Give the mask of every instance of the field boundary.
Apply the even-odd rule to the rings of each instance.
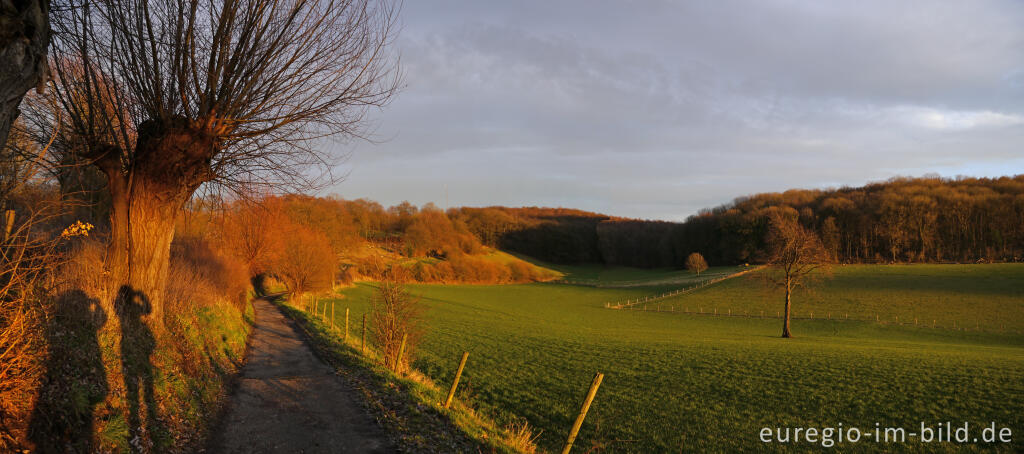
[[[698,290],[739,276],[764,270],[767,265],[759,265],[751,269],[718,278],[705,280],[690,286],[656,295],[651,295],[604,303],[604,307],[621,311],[631,311],[661,313],[684,314],[694,316],[719,317],[734,317],[750,319],[767,319],[780,320],[784,318],[779,310],[774,316],[761,310],[757,315],[745,312],[733,314],[730,308],[724,313],[719,312],[717,307],[709,305],[706,312],[704,306],[698,304],[695,311],[691,311],[691,307],[687,305],[665,304],[658,301]],[[819,320],[841,322],[851,322],[874,323],[881,325],[910,326],[956,331],[967,331],[1020,334],[1019,330],[1009,330],[1004,327],[997,329],[983,329],[977,322],[974,327],[954,322],[941,324],[936,320],[921,320],[917,318],[900,321],[898,316],[890,320],[877,314],[873,317],[852,317],[847,313],[841,314],[826,313],[815,318],[813,311],[804,316],[791,315],[789,320]]]
[[[939,324],[935,318],[930,322],[914,317],[913,322],[907,321],[900,321],[897,316],[893,320],[883,319],[877,314],[875,318],[865,317],[849,317],[847,313],[833,317],[831,312],[816,317],[812,311],[808,315],[800,316],[791,313],[790,320],[807,320],[875,323],[881,325],[908,326],[956,331],[969,331],[995,333],[1024,334],[1023,331],[1003,328],[997,329],[984,329],[977,323],[973,328],[968,325],[955,323],[951,324]],[[780,320],[784,318],[779,310],[775,316],[762,310],[757,314],[751,314],[747,311],[734,313],[729,310],[722,312],[718,311],[717,307],[711,308],[707,311],[701,306],[695,311],[686,306],[682,306],[658,304],[650,308],[645,304],[641,306],[636,305],[620,308],[628,311],[673,313],[714,317],[731,317],[757,319],[775,319]],[[611,309],[620,309],[615,307]]]
[[[690,286],[656,295],[651,295],[634,299],[629,299],[622,301],[604,303],[604,307],[610,309],[631,309],[641,304],[645,304],[691,292],[729,279],[766,268],[762,265],[724,276],[705,280]]]

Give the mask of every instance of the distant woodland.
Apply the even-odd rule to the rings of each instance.
[[[420,282],[527,282],[551,278],[520,260],[483,260],[492,249],[499,249],[558,264],[599,263],[614,266],[683,268],[690,253],[701,253],[712,266],[763,262],[769,217],[775,212],[794,219],[820,236],[830,255],[844,263],[1021,261],[1024,256],[1024,176],[994,178],[901,178],[860,187],[822,190],[797,190],[740,197],[730,203],[702,211],[681,223],[620,218],[568,208],[460,207],[444,211],[430,203],[420,208],[407,202],[390,207],[366,199],[350,200],[299,195],[276,196],[248,202],[195,199],[179,222],[178,232],[184,236],[217,231],[218,242],[249,263],[250,274],[275,273],[274,264],[282,260],[279,250],[298,249],[297,241],[318,245],[312,250],[333,252],[332,266],[342,280],[378,277],[393,268]],[[102,226],[107,216],[101,191],[75,217]],[[263,258],[241,250],[247,241],[262,244]],[[259,230],[259,238],[240,238],[245,233]]]
[[[842,263],[1020,261],[1024,256],[1024,175],[996,178],[899,178],[860,187],[820,190],[794,190],[741,197],[719,207],[704,210],[681,223],[624,219],[575,210],[539,208],[459,208],[448,213],[466,225],[483,243],[557,263],[599,262],[611,265],[646,267],[682,267],[689,253],[700,252],[713,266],[763,261],[769,216],[775,211],[795,219],[818,234],[833,257]]]

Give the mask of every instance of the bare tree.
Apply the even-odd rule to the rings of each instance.
[[[149,297],[153,310],[145,322],[160,331],[163,314],[162,293],[165,286],[175,217],[199,187],[238,191],[244,188],[304,189],[322,183],[339,156],[320,148],[323,138],[364,138],[368,110],[385,105],[399,88],[398,61],[386,52],[395,31],[396,7],[387,0],[286,0],[280,3],[263,0],[72,0],[54,16],[56,30],[51,59],[56,88],[54,95],[66,114],[69,131],[64,151],[98,167],[105,176],[111,201],[111,230],[105,267],[110,276],[110,295],[141,292]]]
[[[709,267],[705,259],[700,253],[695,252],[690,254],[687,258],[686,263],[686,269],[687,269],[695,273],[699,276],[701,272],[705,271]]]
[[[801,225],[794,219],[775,212],[770,219],[770,228],[767,238],[767,242],[770,255],[767,262],[771,268],[764,274],[769,283],[785,290],[785,311],[782,337],[791,338],[790,321],[792,293],[799,287],[805,286],[812,282],[815,275],[827,274],[830,269],[831,258],[817,235]]]

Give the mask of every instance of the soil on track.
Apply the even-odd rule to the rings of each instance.
[[[256,317],[246,363],[230,398],[227,410],[209,451],[221,453],[267,453],[276,452],[303,453],[383,453],[396,451],[380,427],[355,399],[356,392],[330,367],[318,359],[285,317],[274,305],[262,298],[253,301]]]

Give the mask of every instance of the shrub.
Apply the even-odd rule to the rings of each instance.
[[[532,281],[536,279],[536,273],[534,267],[533,267],[526,263],[521,261],[515,261],[508,264],[511,281],[519,283]]]
[[[191,307],[209,307],[221,301],[230,302],[240,307],[246,301],[250,283],[246,265],[237,258],[214,250],[210,243],[198,237],[175,238],[171,248],[171,261],[165,299],[169,307],[168,314],[179,313]]]
[[[426,330],[423,314],[425,310],[420,298],[412,296],[403,283],[390,276],[380,283],[377,291],[371,300],[370,315],[372,323],[372,335],[382,355],[386,366],[402,371],[412,363],[416,350]],[[396,367],[395,362],[404,335],[406,339],[404,352]]]
[[[290,294],[298,296],[306,292],[326,290],[332,288],[334,275],[337,269],[337,257],[332,250],[330,243],[325,234],[300,225],[292,225],[284,231],[282,241],[282,251],[275,259],[271,267],[271,272],[279,278],[286,286]]]
[[[228,209],[218,226],[218,234],[222,247],[244,263],[250,276],[256,276],[269,271],[283,247],[282,223],[288,224],[286,215],[276,198],[257,204],[237,203]]]

